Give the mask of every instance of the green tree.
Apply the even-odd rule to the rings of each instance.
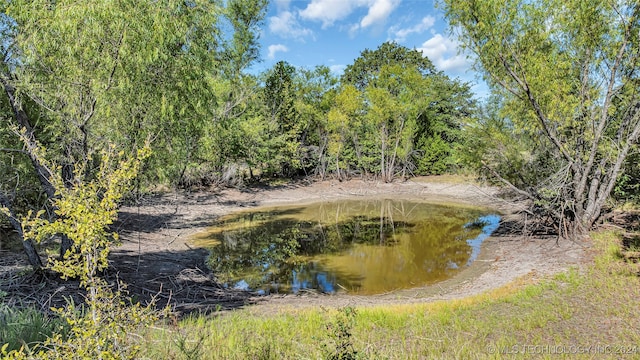
[[[47,359],[87,358],[106,359],[134,359],[138,357],[139,346],[129,338],[131,333],[156,321],[157,317],[150,304],[146,307],[126,301],[121,290],[123,284],[118,284],[118,290],[114,292],[98,274],[108,266],[109,249],[118,239],[117,233],[110,232],[109,227],[117,217],[118,202],[131,186],[140,169],[142,163],[149,155],[149,148],[145,147],[131,157],[123,151],[116,151],[113,145],[100,153],[99,171],[89,178],[81,167],[77,168],[72,187],[65,186],[61,171],[57,171],[59,166],[45,158],[45,148],[38,147],[32,153],[43,165],[52,170],[49,180],[58,191],[56,198],[52,200],[57,216],[54,220],[44,216],[46,212],[40,211],[36,214],[29,212],[21,223],[25,238],[40,242],[58,233],[64,233],[72,240],[73,248],[65,254],[63,259],[50,261],[48,266],[61,274],[63,278],[73,277],[80,279],[80,285],[87,290],[86,301],[80,309],[70,300],[67,308],[52,309],[67,322],[68,334],[56,331],[42,343],[29,344],[19,350],[6,353],[6,347],[2,347],[2,355],[10,359],[24,359],[28,358]],[[23,134],[23,141],[29,141]]]
[[[458,146],[466,140],[462,130],[470,121],[476,112],[476,102],[468,84],[463,83],[456,79],[451,79],[442,73],[438,73],[427,78],[426,84],[423,84],[425,90],[423,96],[414,100],[422,105],[423,111],[417,115],[416,121],[417,125],[416,134],[414,145],[415,150],[413,158],[416,167],[415,174],[423,175],[440,174],[449,171],[454,171],[460,167],[458,163],[459,159]]]
[[[344,86],[349,84],[373,97],[378,104],[373,107],[378,112],[369,114],[368,119],[372,121],[360,136],[360,144],[363,148],[357,151],[357,156],[362,168],[381,175],[386,181],[390,181],[396,173],[409,174],[436,174],[452,169],[455,164],[455,145],[461,141],[461,128],[475,110],[475,102],[468,85],[451,79],[443,73],[436,70],[430,60],[419,51],[388,42],[373,51],[365,50],[353,64],[348,66],[341,79]],[[387,122],[373,119],[380,116],[387,117]],[[392,131],[387,125],[399,126]],[[377,149],[374,155],[372,147]],[[387,155],[389,149],[394,150]],[[379,134],[372,138],[372,134]],[[402,138],[407,140],[397,141]]]
[[[220,33],[221,40],[216,54],[211,54],[218,59],[217,66],[206,70],[210,74],[211,84],[200,96],[199,100],[205,104],[205,108],[197,116],[204,123],[200,137],[196,143],[197,147],[190,154],[192,158],[184,164],[177,183],[182,186],[222,184],[237,185],[242,181],[245,161],[251,174],[253,168],[256,150],[251,144],[262,141],[262,129],[259,111],[259,86],[257,77],[244,72],[259,59],[260,46],[258,39],[267,4],[267,0],[234,0],[225,2]]]
[[[461,141],[461,128],[474,110],[475,103],[467,85],[451,79],[435,69],[431,61],[420,52],[387,41],[374,51],[365,50],[355,62],[347,68],[341,79],[342,89],[334,111],[330,113],[330,122],[335,130],[340,129],[340,135],[334,134],[333,139],[332,153],[337,154],[336,141],[346,142],[339,147],[340,157],[350,165],[342,168],[354,167],[364,174],[376,174],[386,181],[391,181],[399,174],[403,177],[413,174],[430,174],[443,172],[453,168],[456,144]],[[355,107],[348,104],[355,101],[361,103]]]
[[[362,126],[364,110],[364,100],[361,92],[353,85],[345,85],[339,90],[334,99],[335,103],[327,115],[327,154],[329,158],[328,162],[335,163],[329,167],[334,169],[338,179],[342,179],[346,177],[352,164],[357,163],[361,156],[361,148],[358,136],[359,130]]]
[[[267,126],[270,130],[264,144],[270,150],[263,153],[269,155],[264,161],[268,166],[270,172],[274,172],[287,177],[298,175],[309,175],[313,170],[324,172],[318,169],[319,164],[323,161],[326,150],[326,134],[325,130],[326,116],[332,104],[328,100],[336,86],[337,80],[326,66],[319,66],[313,69],[298,69],[287,63],[282,61],[275,64],[273,68],[266,72],[262,98],[264,109],[263,114]]]
[[[249,67],[259,59],[259,55],[260,47],[258,39],[261,30],[260,27],[265,16],[268,0],[228,0],[225,5],[224,14],[226,19],[231,27],[230,31],[223,28],[223,45],[220,51],[221,64],[223,68],[222,72],[225,79],[236,79],[243,76],[243,71]]]
[[[312,172],[323,177],[326,172],[327,128],[327,116],[333,104],[338,80],[327,66],[317,66],[313,69],[299,69],[298,74],[295,79],[296,96],[294,105],[298,114],[299,128],[300,132],[298,137],[300,145],[299,150],[300,166],[307,176]]]
[[[379,172],[385,183],[393,180],[399,167],[398,163],[402,163],[402,173],[405,174],[407,169],[411,167],[410,161],[413,151],[414,138],[416,134],[416,120],[423,109],[420,102],[425,84],[421,75],[415,68],[396,65],[385,65],[380,70],[379,77],[369,84],[365,90],[366,99],[369,106],[366,117],[371,123],[372,128],[377,129],[375,142],[379,144]]]
[[[195,59],[207,60],[205,45],[216,35],[208,31],[198,39],[193,29],[205,29],[214,22],[209,2],[186,7],[177,1],[162,8],[147,2],[106,2],[94,3],[31,1],[11,1],[2,4],[4,26],[11,29],[2,40],[9,50],[3,54],[1,79],[5,98],[13,112],[3,119],[15,133],[24,135],[27,155],[48,199],[55,199],[59,190],[50,181],[54,175],[34,153],[40,144],[46,148],[46,160],[59,163],[64,186],[72,187],[77,173],[76,164],[81,164],[88,175],[97,168],[87,161],[109,140],[130,151],[135,151],[150,133],[162,134],[162,125],[172,122],[180,112],[185,113],[192,102],[176,101],[177,93],[186,88],[187,73],[196,79],[201,71],[199,66],[187,67]],[[64,234],[61,255],[71,246]],[[169,16],[176,21],[165,22]]]
[[[493,163],[485,162],[487,170],[517,193],[532,201],[533,212],[552,219],[561,236],[574,236],[583,234],[590,229],[600,216],[604,206],[622,171],[624,162],[640,135],[640,96],[636,83],[639,51],[640,5],[637,1],[583,1],[575,0],[507,1],[481,0],[456,1],[444,0],[443,5],[451,25],[460,32],[460,38],[466,48],[476,54],[478,69],[483,72],[493,91],[501,97],[500,116],[507,119],[515,131],[525,135],[531,145],[516,160],[531,165],[545,159],[543,168],[534,179],[527,179],[527,174],[501,174]],[[515,178],[525,179],[521,184],[515,183]]]
[[[295,85],[295,78],[297,74],[297,68],[281,60],[267,74],[263,91],[263,100],[266,110],[266,118],[274,131],[270,133],[271,161],[271,171],[278,171],[285,176],[292,176],[301,166],[298,155],[300,142],[301,129],[302,125],[299,120],[299,114],[295,105],[296,90]]]
[[[379,46],[376,50],[365,49],[354,62],[346,67],[341,79],[341,83],[354,85],[360,90],[364,90],[372,80],[376,78],[383,66],[388,65],[415,66],[424,77],[438,73],[432,62],[419,51],[409,49],[394,42],[385,42]]]
[[[242,70],[258,57],[257,26],[264,14],[265,2],[240,0],[226,2],[199,0],[187,2],[171,0],[159,4],[151,1],[86,2],[30,0],[17,0],[1,3],[0,29],[2,52],[0,71],[2,118],[0,156],[4,159],[13,159],[30,168],[31,173],[48,199],[55,199],[57,190],[49,181],[54,175],[34,155],[33,150],[40,146],[46,147],[45,159],[60,164],[65,186],[72,188],[79,164],[88,176],[96,172],[99,164],[88,162],[109,143],[134,154],[150,137],[155,150],[145,167],[147,177],[155,181],[179,181],[189,164],[202,160],[203,137],[218,126],[220,114],[231,118],[245,95],[221,96],[221,92],[240,82]],[[0,186],[0,198],[15,219],[19,218],[20,211],[18,195],[25,192],[4,180]],[[223,18],[231,25],[229,31],[222,34]],[[72,245],[63,241],[61,254]],[[26,141],[22,147],[17,134],[23,134]],[[219,79],[233,75],[234,79],[224,82]],[[218,83],[231,84],[225,89]]]

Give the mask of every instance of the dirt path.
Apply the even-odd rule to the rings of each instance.
[[[208,252],[191,246],[189,239],[192,235],[205,229],[219,216],[246,209],[261,206],[380,196],[399,198],[468,203],[490,207],[502,213],[505,221],[514,220],[519,205],[498,200],[494,197],[496,189],[467,183],[449,182],[442,178],[419,178],[407,182],[389,184],[356,180],[345,182],[330,181],[255,189],[239,190],[228,189],[213,193],[169,194],[145,199],[142,205],[122,208],[118,225],[123,244],[114,250],[112,256],[114,268],[120,278],[130,284],[130,290],[139,295],[156,295],[158,299],[172,302],[178,311],[208,310],[221,308],[234,308],[257,303],[255,311],[277,311],[284,307],[364,305],[423,302],[464,297],[502,286],[522,276],[528,275],[534,278],[554,273],[584,262],[590,243],[561,242],[557,244],[555,239],[532,239],[515,234],[494,236],[484,241],[480,258],[454,278],[436,285],[374,296],[326,295],[319,294],[255,296],[249,293],[224,289],[218,286],[204,264]]]

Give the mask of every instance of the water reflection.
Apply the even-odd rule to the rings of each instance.
[[[209,232],[199,235],[195,242],[210,248],[209,265],[222,281],[233,287],[271,292],[297,292],[309,289],[330,293],[345,291],[353,293],[372,294],[427,284],[446,279],[478,257],[481,242],[497,227],[499,216],[490,215],[478,208],[454,206],[396,200],[376,200],[372,201],[345,201],[284,208],[275,208],[237,214],[221,219]]]

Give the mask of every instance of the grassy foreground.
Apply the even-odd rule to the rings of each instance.
[[[593,234],[595,260],[583,270],[574,269],[538,283],[526,278],[505,287],[480,295],[460,300],[425,304],[335,309],[293,310],[282,309],[280,314],[258,316],[245,310],[240,310],[217,317],[191,317],[174,326],[154,327],[146,333],[142,353],[149,359],[353,359],[357,358],[394,359],[433,359],[572,358],[599,359],[640,358],[640,281],[637,264],[629,264],[620,258],[620,240],[611,232]]]

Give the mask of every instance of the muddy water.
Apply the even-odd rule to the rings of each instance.
[[[341,292],[364,294],[378,294],[400,289],[427,285],[450,278],[474,260],[478,255],[482,241],[497,227],[499,216],[480,208],[458,205],[448,205],[403,200],[380,199],[376,200],[344,201],[297,206],[267,208],[230,215],[219,220],[206,232],[198,235],[193,239],[197,245],[210,249],[209,265],[221,281],[232,287],[248,289],[264,293],[295,293],[308,290],[330,293]]]

